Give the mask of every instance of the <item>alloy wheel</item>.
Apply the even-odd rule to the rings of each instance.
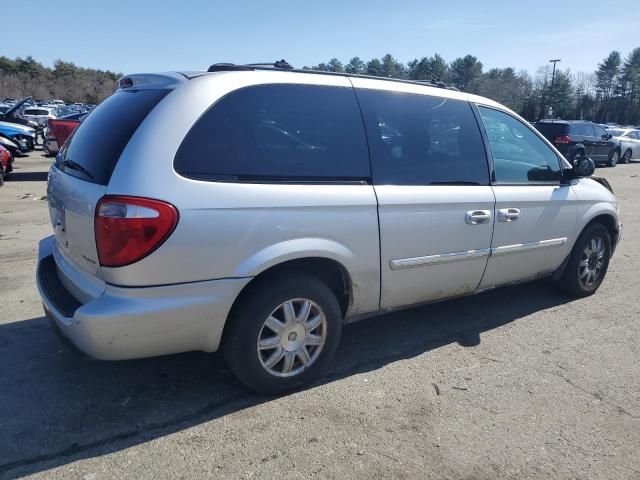
[[[284,302],[274,309],[264,321],[259,333],[257,341],[257,352],[261,365],[269,374],[279,377],[289,377],[297,375],[308,368],[316,361],[320,354],[327,338],[327,320],[325,314],[317,303],[309,299],[303,298],[295,298]]]
[[[589,289],[599,280],[604,264],[604,258],[606,251],[604,241],[599,237],[593,237],[587,244],[581,255],[578,270],[579,282],[584,288]]]

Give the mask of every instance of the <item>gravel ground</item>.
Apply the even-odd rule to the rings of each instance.
[[[596,171],[610,180],[620,200],[625,236],[613,260],[606,280],[596,296],[572,301],[542,282],[495,290],[485,294],[388,315],[346,326],[333,371],[310,389],[280,398],[263,398],[250,393],[231,376],[219,355],[193,353],[143,360],[109,363],[76,357],[61,345],[45,321],[34,283],[37,241],[50,233],[46,200],[46,172],[51,162],[37,152],[16,160],[17,171],[0,191],[0,478],[108,479],[115,478],[449,478],[640,479],[640,303],[640,258],[637,253],[640,224],[637,206],[640,201],[640,163]]]

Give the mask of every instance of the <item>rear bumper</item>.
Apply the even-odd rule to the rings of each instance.
[[[53,138],[47,137],[49,138],[46,138],[44,143],[43,148],[46,153],[53,154],[57,154],[59,150],[56,140]]]
[[[40,242],[40,251],[37,272],[37,284],[43,303],[45,311],[61,335],[81,351],[95,358],[106,360],[119,360],[155,356],[197,350],[212,352],[218,349],[227,315],[237,296],[250,279],[226,279],[165,286],[127,288],[105,285],[103,293],[84,303],[79,302],[60,281],[57,265],[52,254],[53,239],[49,237]]]

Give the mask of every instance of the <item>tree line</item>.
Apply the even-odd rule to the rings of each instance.
[[[424,81],[442,81],[463,91],[485,96],[506,105],[527,119],[533,121],[543,118],[585,119],[603,123],[640,124],[640,46],[624,56],[618,51],[613,51],[599,63],[595,72],[574,72],[558,69],[553,77],[550,65],[541,66],[533,76],[526,71],[516,71],[512,68],[493,68],[485,70],[481,61],[473,55],[467,55],[448,62],[439,54],[412,60],[404,64],[390,54],[366,61],[354,56],[345,64],[336,58],[304,69],[339,72]],[[52,68],[46,67],[31,57],[11,59],[0,55],[0,97],[22,97],[31,94],[34,98],[61,99],[67,102],[98,103],[115,91],[117,79],[123,74],[113,72],[79,67],[69,62],[57,60]]]
[[[115,91],[117,79],[123,75],[113,72],[79,67],[72,63],[56,60],[52,68],[46,67],[32,57],[10,59],[4,56],[0,56],[0,102],[4,97],[19,98],[31,95],[36,99],[61,99],[67,102],[99,103]]]
[[[467,55],[448,62],[438,54],[409,61],[405,66],[390,54],[366,62],[358,57],[354,57],[344,64],[336,58],[304,69],[350,73],[422,81],[440,81],[466,92],[477,94],[490,98],[509,107],[531,121],[547,118],[582,119],[603,123],[612,122],[623,124],[640,124],[640,46],[623,57],[619,51],[613,51],[599,63],[595,72],[580,72],[574,73],[569,70],[557,70],[553,76],[550,64],[540,67],[533,76],[526,71],[517,72],[512,68],[492,68],[485,71],[481,62],[475,56]]]

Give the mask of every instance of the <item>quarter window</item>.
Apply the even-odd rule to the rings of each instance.
[[[379,184],[412,185],[444,185],[448,184],[489,185],[489,179],[486,155],[478,125],[468,102],[431,96],[377,90],[359,89],[357,93],[365,120],[370,149],[374,183]]]
[[[323,86],[278,84],[253,86],[232,92],[212,106],[190,130],[176,154],[174,165],[177,172],[188,177],[205,180],[222,180],[241,181],[245,180],[306,181],[361,180],[371,178],[365,133],[355,94],[352,88]]]
[[[496,183],[518,184],[535,183],[559,183],[561,176],[559,160],[554,151],[537,135],[528,127],[520,121],[508,114],[491,108],[479,107],[480,112],[486,131],[494,163]]]

